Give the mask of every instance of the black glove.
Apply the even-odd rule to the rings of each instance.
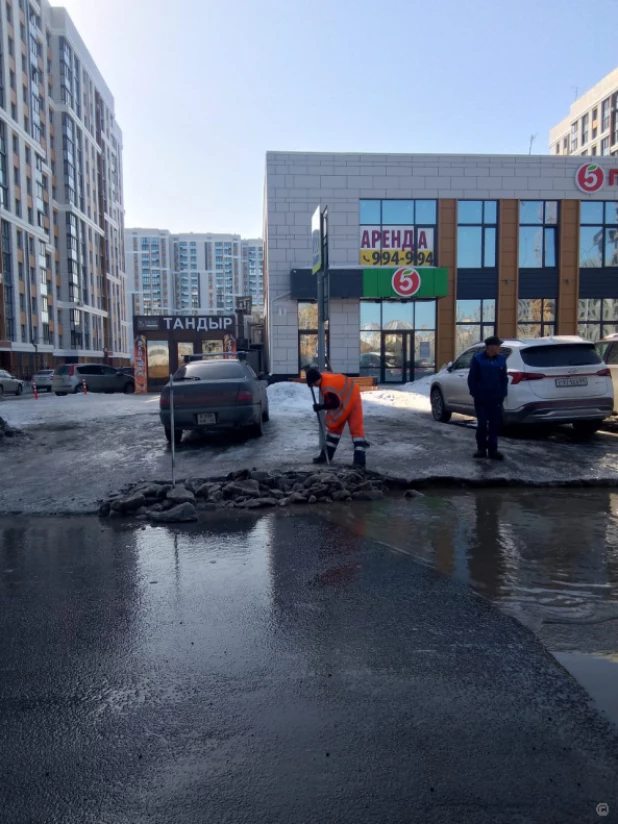
[[[323,404],[314,403],[316,404],[313,404],[313,411],[317,413],[326,409],[326,406]]]

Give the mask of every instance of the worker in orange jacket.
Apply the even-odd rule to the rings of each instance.
[[[361,394],[358,387],[352,379],[340,374],[328,373],[321,374],[317,368],[309,368],[306,373],[307,385],[320,388],[324,403],[315,403],[313,408],[316,413],[326,409],[325,421],[327,430],[325,449],[313,462],[319,464],[326,462],[326,454],[331,461],[334,456],[346,423],[348,424],[354,445],[354,454],[353,465],[364,468],[366,464],[366,449],[369,445],[365,439]]]

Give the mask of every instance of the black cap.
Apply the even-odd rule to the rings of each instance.
[[[503,342],[498,336],[491,336],[486,339],[485,340],[484,342],[486,346],[500,346],[504,343]]]
[[[313,385],[317,383],[321,378],[321,373],[316,367],[311,367],[306,370],[306,381],[308,385]]]

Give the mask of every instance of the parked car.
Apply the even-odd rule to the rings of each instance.
[[[206,429],[211,430],[239,428],[246,428],[256,437],[263,435],[263,423],[269,420],[269,407],[266,380],[258,378],[253,369],[244,361],[226,358],[191,361],[179,369],[173,377],[174,387],[174,443],[180,443],[184,430]],[[168,442],[172,439],[170,402],[170,383],[163,388],[160,398],[160,418]]]
[[[596,343],[596,348],[599,355],[603,360],[609,369],[611,374],[614,394],[614,413],[618,404],[618,334],[613,334],[604,338],[600,341]]]
[[[503,424],[568,423],[581,433],[593,433],[598,429],[603,419],[612,414],[614,401],[610,371],[591,342],[573,336],[544,338],[532,340],[505,340],[502,349],[507,361],[509,388],[503,409]],[[454,412],[474,416],[474,403],[468,389],[467,379],[472,357],[484,348],[484,344],[477,344],[467,350],[453,362],[436,374],[430,390],[431,407],[434,419],[446,423]]]
[[[0,370],[0,397],[5,394],[10,394],[21,395],[23,391],[23,381],[11,375],[7,372],[3,370]]]
[[[115,368],[106,365],[96,364],[65,364],[55,369],[52,381],[53,392],[58,396],[65,396],[70,393],[78,393],[83,391],[83,380],[86,380],[86,387],[89,392],[103,392],[107,393],[122,392],[129,395],[135,391],[134,379]]]
[[[52,379],[55,371],[51,369],[43,369],[40,370],[32,376],[32,382],[37,386],[37,390],[46,389],[48,393],[52,391]]]

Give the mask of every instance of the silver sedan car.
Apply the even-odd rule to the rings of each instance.
[[[4,370],[0,370],[0,397],[7,394],[21,395],[23,391],[23,381],[14,377]]]
[[[222,358],[199,361],[193,361],[178,369],[174,376],[174,442],[180,443],[183,431],[198,429],[211,430],[245,428],[256,437],[263,435],[263,423],[269,420],[269,407],[266,381],[259,379],[253,369],[245,361]],[[166,438],[171,442],[172,436],[172,427],[170,405],[170,383],[164,387],[160,397],[160,419],[165,431]]]
[[[52,389],[52,380],[54,373],[54,369],[41,369],[32,376],[32,381],[36,386],[38,391],[44,389],[49,393]]]

